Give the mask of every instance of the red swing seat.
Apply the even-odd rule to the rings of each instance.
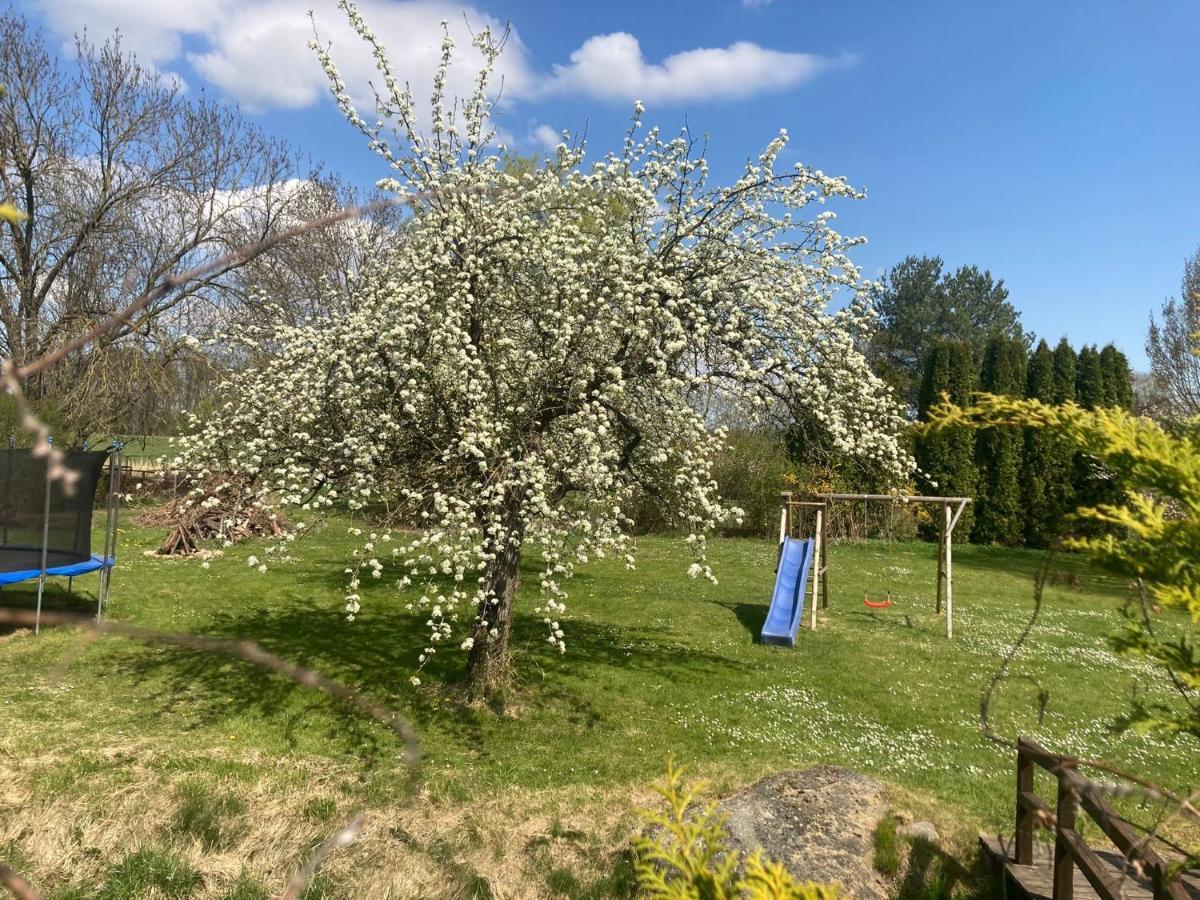
[[[885,599],[876,600],[872,600],[867,592],[864,592],[863,602],[865,606],[874,609],[883,609],[891,607],[893,604],[890,591],[888,591]]]

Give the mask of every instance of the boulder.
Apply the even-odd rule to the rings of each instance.
[[[937,844],[939,840],[939,835],[934,825],[926,820],[914,823],[903,825],[899,830],[900,835],[911,841],[923,841],[930,844]]]
[[[836,882],[855,900],[884,900],[891,893],[887,881],[874,867],[874,830],[887,811],[882,784],[865,775],[842,767],[824,766],[802,771],[786,771],[764,779],[721,802],[733,846],[747,854],[761,847],[766,857],[784,865],[795,877],[803,881]]]

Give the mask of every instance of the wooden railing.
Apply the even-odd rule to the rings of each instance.
[[[1077,772],[1077,761],[1072,757],[1051,753],[1031,740],[1018,738],[1015,847],[1016,864],[1032,865],[1035,826],[1054,831],[1055,838],[1052,879],[1054,900],[1072,900],[1074,872],[1076,866],[1103,900],[1119,900],[1124,894],[1121,874],[1105,863],[1083,839],[1076,828],[1077,814],[1080,808],[1091,818],[1124,856],[1131,871],[1138,871],[1149,880],[1155,900],[1190,900],[1187,891],[1172,873],[1169,864],[1112,808],[1095,788]],[[1052,810],[1036,793],[1034,787],[1035,767],[1040,767],[1057,777],[1056,806]]]

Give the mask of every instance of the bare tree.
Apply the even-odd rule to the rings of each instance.
[[[239,294],[238,317],[263,318],[277,325],[281,319],[296,324],[311,318],[321,318],[342,310],[358,274],[381,260],[396,240],[402,226],[403,210],[395,205],[369,205],[381,196],[364,194],[337,176],[322,173],[313,175],[297,189],[291,203],[290,215],[297,220],[315,219],[339,210],[367,204],[372,211],[360,218],[347,220],[306,235],[302,240],[282,243],[252,260],[232,277]]]
[[[1169,299],[1161,308],[1159,322],[1152,314],[1146,342],[1146,350],[1150,360],[1152,378],[1160,401],[1158,410],[1166,418],[1180,419],[1200,415],[1200,358],[1195,354],[1200,345],[1200,246],[1184,263],[1180,299]]]
[[[7,86],[0,103],[0,189],[27,217],[0,227],[0,352],[20,366],[54,349],[118,309],[122,298],[159,283],[167,274],[227,256],[231,249],[266,236],[293,217],[290,211],[298,191],[296,160],[285,144],[269,138],[233,109],[204,98],[188,99],[180,86],[123,52],[118,34],[98,46],[83,36],[76,39],[76,64],[66,68],[49,52],[43,35],[12,9],[0,16],[0,67]],[[33,378],[27,386],[32,400],[42,400],[83,374],[114,366],[97,356],[119,347],[155,354],[170,346],[190,300],[236,294],[239,285],[229,276],[246,261],[236,255],[201,278],[157,296],[153,305],[119,328],[108,331],[83,355],[75,355],[51,377]]]

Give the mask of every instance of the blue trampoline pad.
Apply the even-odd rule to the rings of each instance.
[[[47,577],[54,576],[71,577],[101,570],[107,564],[110,568],[115,566],[115,559],[111,557],[106,558],[100,555],[92,555],[90,559],[63,565],[48,566],[46,570]],[[40,579],[41,571],[40,567],[36,568],[5,572],[0,572],[0,586],[12,584],[24,581]]]

